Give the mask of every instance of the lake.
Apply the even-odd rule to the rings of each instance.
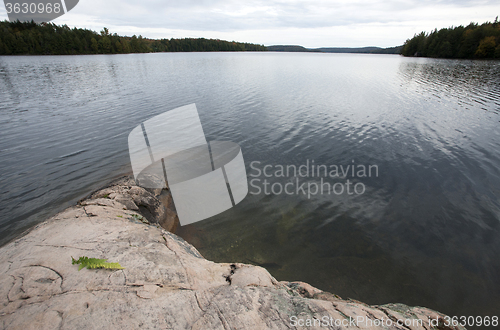
[[[371,304],[394,302],[425,306],[456,316],[498,315],[500,308],[500,75],[500,61],[482,61],[408,58],[392,55],[296,53],[170,53],[93,56],[34,56],[0,57],[0,239],[3,244],[120,175],[131,172],[127,141],[129,131],[150,117],[187,104],[196,103],[207,140],[230,140],[241,146],[249,180],[249,194],[242,202],[222,214],[179,229],[177,233],[196,246],[206,258],[219,262],[241,262],[263,265],[279,280],[302,280],[322,289]]]

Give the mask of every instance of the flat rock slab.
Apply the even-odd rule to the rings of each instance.
[[[215,263],[204,259],[195,248],[177,236],[159,227],[142,223],[135,211],[116,201],[97,200],[70,208],[34,228],[27,235],[0,248],[0,328],[5,329],[262,329],[412,329],[464,329],[444,326],[444,315],[425,308],[395,304],[380,306],[371,306],[352,300],[345,300],[301,282],[278,282],[263,268],[251,265]],[[71,257],[77,259],[82,256],[105,259],[122,264],[124,270],[86,269],[78,270],[78,265],[72,265]],[[429,324],[429,319],[441,322],[434,327]]]

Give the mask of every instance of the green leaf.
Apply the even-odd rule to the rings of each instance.
[[[107,259],[103,259],[91,258],[85,257],[81,257],[77,260],[72,257],[72,264],[79,264],[79,272],[82,268],[86,267],[88,269],[104,268],[107,269],[125,269],[118,263],[111,263],[107,262]]]

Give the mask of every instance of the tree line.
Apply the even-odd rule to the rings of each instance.
[[[405,56],[415,56],[445,58],[460,58],[464,59],[477,58],[500,58],[500,24],[497,17],[493,23],[487,22],[480,25],[476,23],[470,23],[467,27],[462,26],[445,28],[438,30],[436,29],[429,33],[423,32],[416,34],[413,38],[406,40],[401,53]]]
[[[130,37],[120,36],[115,33],[111,34],[106,27],[99,33],[87,29],[75,28],[71,29],[66,25],[59,26],[52,23],[17,22],[0,21],[0,55],[62,55],[140,53],[155,52],[184,52],[207,51],[266,51],[266,46],[248,43],[230,42],[216,39],[194,38],[153,40],[134,35]]]

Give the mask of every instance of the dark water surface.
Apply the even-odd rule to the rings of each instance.
[[[206,258],[216,261],[262,264],[279,280],[301,280],[325,290],[373,304],[397,302],[430,307],[452,315],[500,315],[500,61],[414,59],[388,55],[252,53],[175,53],[93,56],[0,57],[0,227],[2,243],[67,206],[116,176],[130,171],[127,142],[128,133],[142,121],[176,107],[196,102],[207,140],[230,140],[241,145],[250,180],[255,179],[245,200],[229,211],[198,223],[181,228],[178,233],[196,246]],[[307,163],[319,165],[376,165],[379,175],[337,177],[276,177],[254,176],[268,164],[276,171],[277,165],[298,167]],[[363,194],[317,194],[309,197],[298,191],[296,182],[320,185],[322,180],[330,184],[350,182],[364,188]],[[290,182],[294,194],[256,193],[265,178],[276,190]]]

